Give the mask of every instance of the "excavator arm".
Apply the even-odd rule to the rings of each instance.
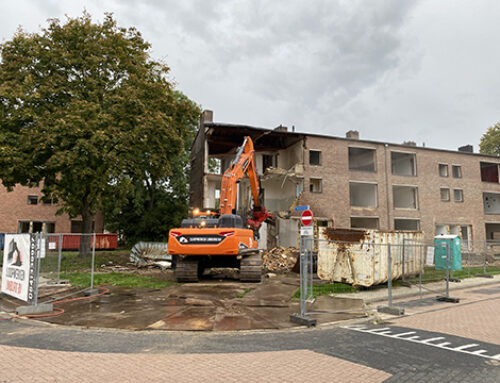
[[[248,219],[248,224],[256,231],[264,221],[272,216],[261,203],[259,196],[260,189],[258,176],[256,171],[255,158],[255,153],[253,143],[250,137],[246,136],[229,168],[225,171],[222,179],[220,201],[220,214],[234,214],[236,209],[237,188],[237,184],[247,173],[250,181],[253,204],[252,218]]]

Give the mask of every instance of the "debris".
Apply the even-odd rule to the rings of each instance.
[[[168,269],[166,268],[171,268],[171,262],[169,261],[158,261],[153,263],[154,266],[158,266],[159,267],[163,270]]]
[[[201,306],[212,306],[214,303],[210,300],[194,298],[187,298],[185,299],[185,303],[186,305]]]
[[[262,258],[263,264],[264,269],[271,272],[288,272],[293,268],[297,261],[299,253],[298,249],[293,247],[289,248],[281,247],[276,247],[264,253]]]
[[[107,271],[116,272],[120,272],[129,271],[133,269],[133,267],[129,267],[118,265],[111,265],[101,264],[101,266],[100,268],[105,270]]]
[[[266,276],[268,278],[273,278],[277,276],[277,274],[273,273],[267,273]]]
[[[138,265],[149,265],[153,264],[158,261],[171,261],[171,255],[168,254],[168,244],[160,242],[139,242],[135,244],[131,250],[130,257],[130,261]]]

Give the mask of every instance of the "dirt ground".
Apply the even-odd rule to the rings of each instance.
[[[64,310],[63,315],[35,319],[56,324],[100,328],[112,328],[134,330],[163,330],[224,331],[262,329],[284,329],[298,326],[289,320],[290,315],[299,312],[299,300],[290,298],[299,286],[299,277],[295,274],[277,275],[270,278],[266,278],[260,283],[242,283],[225,274],[216,272],[205,276],[200,283],[176,285],[158,289],[106,286],[110,293],[97,297],[58,304],[54,306]],[[365,316],[362,300],[330,297],[320,297],[309,307],[309,311],[345,311],[345,313],[314,315],[320,324]],[[69,286],[40,287],[40,302],[56,299],[68,294],[73,288]],[[13,312],[22,302],[2,294],[0,298],[0,311]],[[166,279],[172,279],[172,271],[146,270],[142,273]]]

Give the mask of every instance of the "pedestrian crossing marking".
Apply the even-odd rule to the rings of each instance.
[[[488,350],[482,349],[475,350],[472,349],[481,345],[477,343],[470,343],[453,347],[451,342],[431,343],[433,342],[446,339],[444,336],[425,338],[425,336],[419,335],[412,335],[418,333],[414,331],[399,332],[396,330],[388,327],[372,328],[362,325],[350,325],[346,326],[343,326],[343,328],[360,332],[388,337],[439,348],[451,351],[458,352],[481,357],[489,359],[500,360],[500,354],[492,355],[488,355]]]

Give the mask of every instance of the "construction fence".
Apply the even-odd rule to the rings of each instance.
[[[427,299],[432,296],[440,300],[452,302],[458,301],[450,296],[450,288],[464,279],[472,277],[490,278],[495,274],[500,274],[500,244],[496,241],[466,241],[465,243],[450,237],[426,242],[419,233],[342,230],[328,233],[324,232],[317,237],[303,238],[300,243],[301,287],[301,317],[316,313],[308,311],[308,304],[314,300],[313,291],[314,267],[318,278],[314,283],[342,283],[351,285],[360,289],[377,289],[387,287],[387,299],[389,307],[393,305],[393,288],[402,286],[418,288],[418,299]],[[307,240],[312,243],[307,246]]]
[[[69,290],[66,296],[71,296],[83,293],[94,293],[94,285],[95,255],[96,250],[110,244],[103,244],[98,234],[63,234],[34,233],[30,234],[4,234],[4,253],[2,259],[2,292],[24,301],[33,306],[45,303],[50,303],[52,299],[50,292],[44,296],[39,287],[63,285],[67,284],[70,277],[75,282],[73,288]]]

